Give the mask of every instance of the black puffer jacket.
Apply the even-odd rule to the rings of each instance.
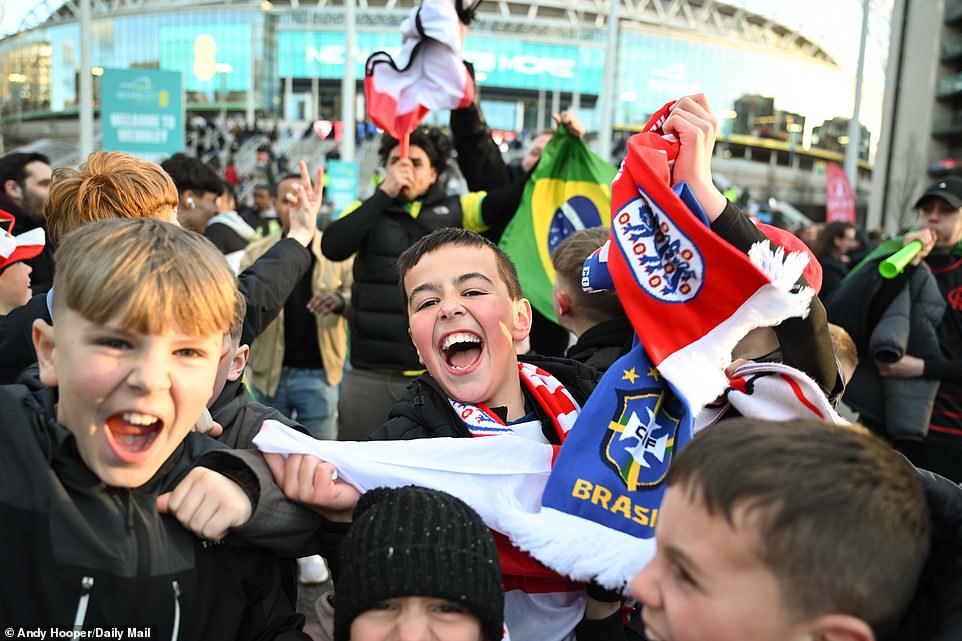
[[[926,265],[921,265],[903,278],[895,296],[880,312],[879,318],[870,320],[873,300],[883,285],[876,261],[862,267],[844,282],[829,304],[830,318],[849,332],[859,352],[859,364],[846,390],[844,401],[860,414],[861,420],[884,436],[896,440],[922,440],[927,432],[939,381],[928,378],[882,378],[874,361],[893,362],[908,354],[925,359],[936,359],[940,356],[939,329],[946,306],[934,277]]]
[[[930,552],[911,605],[898,633],[891,638],[900,641],[957,641],[962,638],[962,488],[948,480],[932,473],[920,470],[932,526],[931,545]]]
[[[626,316],[601,322],[582,333],[575,344],[566,351],[566,357],[603,372],[616,360],[630,351],[634,334],[633,328]]]
[[[0,583],[0,620],[6,626],[36,629],[63,628],[150,628],[151,637],[169,639],[302,639],[303,616],[294,613],[279,586],[277,563],[260,550],[235,548],[228,544],[208,544],[181,527],[173,517],[156,512],[156,496],[171,489],[191,467],[215,453],[216,442],[200,434],[190,434],[152,479],[137,489],[108,488],[82,463],[73,434],[54,419],[54,391],[16,385],[0,387],[0,405],[4,406],[0,443],[0,566],[4,569]]]
[[[458,166],[467,183],[468,189],[472,191],[488,191],[511,182],[524,172],[521,167],[505,163],[501,151],[492,138],[492,133],[485,120],[478,104],[474,103],[464,108],[452,110],[450,116],[450,124],[453,145],[457,153]]]
[[[407,313],[398,283],[397,258],[409,247],[422,237],[437,229],[462,226],[462,213],[459,197],[445,195],[439,184],[435,183],[421,201],[419,214],[416,219],[379,189],[355,210],[330,224],[322,237],[322,251],[329,260],[344,261],[356,252],[350,308],[348,312],[351,343],[351,362],[354,367],[366,369],[421,370],[422,366],[408,334]]]
[[[348,524],[329,522],[314,511],[287,500],[277,486],[263,457],[252,442],[266,420],[275,420],[307,435],[307,429],[271,407],[257,403],[249,395],[241,379],[227,384],[210,408],[211,417],[225,429],[217,440],[233,450],[218,459],[218,471],[224,472],[231,468],[245,467],[256,475],[259,488],[258,512],[264,516],[257,522],[244,525],[243,536],[245,544],[254,545],[270,550],[283,559],[292,559],[319,553],[327,560],[332,573],[336,575],[336,565],[341,538]],[[296,566],[281,563],[282,584],[287,594],[292,596],[292,602],[296,604]]]
[[[274,420],[305,434],[309,433],[305,427],[271,407],[257,403],[251,397],[244,385],[241,378],[236,381],[227,382],[215,401],[209,407],[211,417],[224,428],[223,434],[217,439],[228,447],[236,449],[247,449],[253,447],[253,439],[260,430],[265,420]]]
[[[402,440],[444,437],[471,437],[470,432],[449,403],[448,397],[430,375],[425,373],[408,385],[400,401],[392,407],[387,421],[370,436],[370,440]],[[600,379],[600,372],[568,359],[541,356],[528,354],[519,359],[535,365],[554,375],[565,387],[582,407]],[[550,442],[557,444],[558,438],[550,418],[542,412],[536,403],[529,402],[530,407],[535,408],[542,423],[543,433]]]
[[[826,255],[818,260],[822,268],[822,284],[821,289],[818,294],[819,298],[826,304],[830,301],[832,297],[837,290],[849,269],[849,264],[842,261],[834,256]]]

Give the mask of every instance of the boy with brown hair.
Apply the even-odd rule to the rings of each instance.
[[[694,439],[674,460],[667,475],[667,488],[656,527],[657,555],[631,582],[631,592],[642,604],[647,638],[653,641],[782,641],[790,639],[819,639],[829,641],[876,641],[935,638],[902,627],[929,555],[931,522],[928,506],[959,501],[958,491],[942,479],[922,477],[904,458],[872,435],[807,419],[779,423],[750,419],[735,419],[716,425]],[[930,601],[932,618],[930,630],[940,626],[938,605]],[[958,578],[942,586],[957,592]],[[933,504],[933,489],[944,496]],[[957,537],[952,554],[959,556]]]
[[[230,478],[203,466],[218,465],[217,444],[206,436],[190,432],[210,396],[238,298],[234,277],[216,249],[200,236],[154,219],[108,221],[86,226],[67,236],[57,254],[55,326],[37,319],[33,331],[43,387],[0,386],[0,402],[5,407],[0,434],[0,528],[4,542],[0,556],[5,572],[0,584],[0,620],[19,627],[73,627],[77,630],[133,626],[169,638],[300,638],[301,617],[294,614],[279,587],[276,562],[260,551],[206,544],[176,522],[219,538],[248,522],[259,495],[243,466],[230,466]],[[177,511],[176,519],[160,512]]]
[[[634,332],[615,291],[585,292],[581,286],[585,260],[608,240],[611,231],[605,227],[595,227],[576,231],[562,241],[555,249],[551,257],[555,272],[553,295],[553,308],[559,324],[577,337],[577,342],[567,350],[566,357],[603,371],[630,350]]]

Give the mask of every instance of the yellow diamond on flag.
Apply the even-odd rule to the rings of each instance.
[[[551,259],[551,253],[558,244],[574,231],[591,227],[608,226],[610,219],[610,185],[584,181],[544,178],[535,183],[532,198],[532,210],[534,231],[537,242],[538,253],[546,274],[553,283],[555,273]]]

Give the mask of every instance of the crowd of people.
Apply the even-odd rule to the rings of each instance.
[[[404,156],[399,141],[385,134],[379,145],[384,177],[373,194],[322,226],[323,173],[305,166],[266,178],[254,191],[252,208],[237,202],[232,179],[193,156],[179,153],[157,165],[117,152],[95,152],[78,168],[52,168],[43,155],[11,153],[0,163],[0,439],[1,623],[17,637],[39,630],[145,629],[152,638],[492,641],[723,640],[950,641],[962,632],[962,178],[940,179],[920,195],[914,228],[871,249],[848,223],[825,224],[810,241],[752,220],[714,186],[710,169],[717,123],[705,96],[695,95],[674,102],[660,127],[680,142],[670,178],[686,185],[703,212],[706,231],[747,256],[762,246],[800,255],[808,264],[792,291],[816,290],[803,316],[748,332],[727,359],[731,388],[745,392],[744,365],[779,364],[809,380],[827,419],[841,403],[858,414],[860,424],[809,419],[773,422],[728,405],[670,461],[654,526],[655,552],[629,583],[613,587],[589,578],[575,582],[542,565],[535,579],[518,571],[526,556],[463,500],[440,490],[406,485],[361,491],[331,463],[309,454],[261,454],[254,441],[265,422],[276,421],[313,439],[361,442],[459,439],[508,433],[547,446],[562,446],[574,421],[618,360],[646,341],[621,292],[586,293],[584,264],[590,256],[616,250],[605,227],[575,230],[552,251],[554,320],[531,308],[514,262],[497,243],[519,206],[554,129],[536,136],[520,165],[506,164],[476,103],[451,112],[450,134],[423,125],[412,134]],[[922,248],[897,278],[880,277],[877,263],[914,241]],[[334,580],[307,619],[296,611],[298,583],[324,582]],[[443,180],[453,152],[469,191],[449,195]],[[577,138],[585,134],[576,117],[564,112],[555,119]]]

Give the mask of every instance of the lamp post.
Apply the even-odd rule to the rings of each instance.
[[[846,146],[844,154],[844,167],[852,189],[853,194],[857,194],[858,165],[861,132],[859,122],[866,42],[868,30],[870,4],[871,0],[862,0],[862,19],[857,69],[855,81],[855,90],[853,114],[848,126],[848,134],[846,138]]]

